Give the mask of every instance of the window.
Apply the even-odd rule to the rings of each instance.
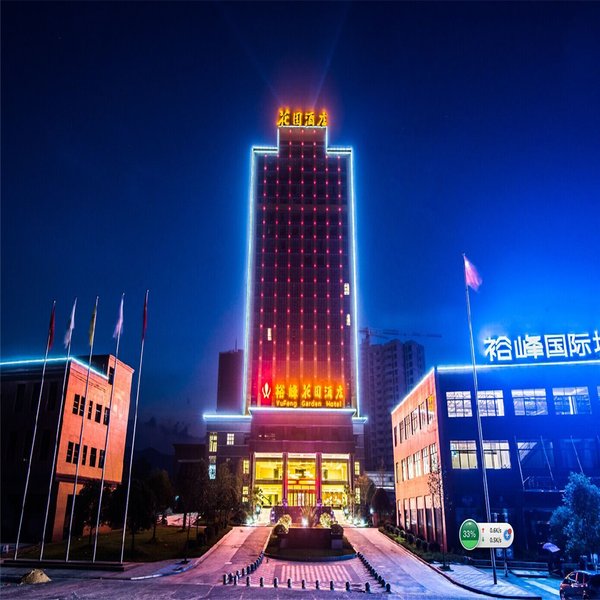
[[[209,453],[213,453],[217,452],[217,433],[212,431],[209,435]]]
[[[464,470],[471,469],[477,469],[476,444],[474,440],[469,440],[465,441],[450,441],[450,447],[452,463],[452,468]]]
[[[416,409],[412,411],[411,416],[411,424],[412,432],[415,433],[418,431],[419,418],[418,413],[418,409]]]
[[[414,478],[414,455],[409,455],[407,459],[407,463],[408,477],[409,480]]]
[[[95,421],[98,423],[100,423],[102,416],[102,405],[96,404],[95,417]]]
[[[410,415],[405,417],[404,421],[405,429],[405,439],[409,438],[413,432],[411,430],[411,426]]]
[[[438,459],[437,446],[434,442],[434,444],[430,445],[429,450],[431,467],[431,471],[433,472],[437,472],[439,468]]]
[[[420,477],[422,474],[422,464],[421,460],[422,458],[421,451],[419,451],[414,454],[414,459],[415,477]]]
[[[402,459],[401,462],[402,477],[402,481],[404,481],[408,479],[407,468],[407,463],[406,459]]]
[[[591,408],[588,387],[573,387],[571,388],[553,388],[553,397],[556,415],[591,414]]]
[[[68,463],[72,463],[73,461],[74,443],[72,442],[68,442],[67,452],[66,457],[66,462]]]
[[[450,391],[446,393],[446,398],[448,414],[449,417],[472,417],[471,395],[470,391]]]
[[[361,471],[360,470],[360,461],[354,461],[354,470],[355,476],[360,476]]]
[[[349,296],[350,294],[350,284],[348,283],[344,283],[344,294],[345,296]]]
[[[242,468],[242,473],[245,475],[249,474],[250,470],[250,466],[249,465],[250,463],[249,459],[243,459]]]
[[[242,487],[242,502],[246,503],[247,501],[248,503],[249,488],[250,487],[245,485],[243,486]]]
[[[394,447],[398,446],[397,445],[397,429],[395,425],[393,429]]]
[[[517,440],[517,446],[519,454],[519,459],[523,469],[534,468],[532,469],[548,468],[548,463],[553,466],[554,462],[553,444],[551,441],[539,439],[540,440]]]
[[[108,425],[109,424],[110,414],[110,409],[107,407],[105,407],[104,412],[104,418],[103,423],[104,425]]]
[[[399,479],[399,464],[397,461],[395,464],[395,481],[397,484],[400,480]]]
[[[433,421],[435,412],[435,404],[434,397],[435,396],[431,395],[427,398],[427,418],[429,424]]]
[[[79,454],[80,446],[77,442],[75,445],[74,443],[73,461],[71,461],[75,464],[77,464],[79,459]]]
[[[104,467],[105,455],[105,451],[101,449],[100,448],[99,453],[98,468],[102,468]]]
[[[226,444],[227,445],[229,446],[234,445],[235,439],[235,437],[234,433],[227,433]]]
[[[97,454],[97,449],[93,447],[90,450],[90,459],[89,463],[90,467],[94,467],[96,466]]]
[[[538,389],[533,389],[511,390],[513,400],[515,415],[520,416],[531,416],[548,415],[547,407],[546,390],[542,388]]]
[[[83,446],[82,461],[81,465],[86,465],[87,456],[88,446],[86,445]]]
[[[41,400],[40,396],[41,384],[40,382],[36,382],[33,387],[31,399],[30,410],[34,413],[37,409],[38,404]]]
[[[423,474],[426,475],[430,473],[431,467],[430,469],[429,454],[429,447],[426,446],[426,447],[422,449]]]
[[[79,413],[79,409],[80,403],[81,398],[79,394],[75,394],[74,399],[72,413],[76,415]]]
[[[483,441],[485,464],[486,469],[510,469],[511,467],[509,447],[508,441]]]
[[[87,416],[88,420],[91,420],[92,415],[93,403],[91,400],[88,406],[88,412]]]
[[[273,328],[269,327],[267,329],[267,341],[272,341],[272,329]]]
[[[478,391],[477,398],[478,396],[478,408],[480,416],[485,417],[504,416],[504,407],[503,394],[502,390],[489,390],[487,391]]]
[[[216,479],[216,456],[212,455],[214,456],[209,456],[209,463],[208,472],[209,478],[213,480]]]
[[[351,318],[350,314],[346,314],[346,326],[350,326],[351,324]]]
[[[420,427],[421,429],[425,429],[428,421],[427,420],[427,414],[426,403],[424,402],[419,405],[419,409]]]
[[[399,427],[399,440],[401,445],[404,440],[405,438],[404,427],[404,422],[405,421],[401,420],[398,427]]]

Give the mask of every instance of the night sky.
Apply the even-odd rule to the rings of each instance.
[[[75,295],[79,300],[73,351],[83,355],[87,349],[87,330],[95,296],[100,297],[95,351],[114,352],[113,332],[121,292],[126,293],[121,358],[137,369],[144,291],[150,289],[149,314],[141,397],[142,443],[167,451],[172,438],[198,434],[203,410],[215,407],[218,352],[243,345],[250,147],[276,143],[275,121],[279,105],[329,110],[331,145],[353,145],[355,160],[360,325],[443,335],[442,339],[424,339],[428,365],[469,361],[469,350],[461,253],[466,251],[485,281],[471,302],[478,345],[486,334],[588,332],[600,325],[600,3],[341,4],[119,3],[2,3],[2,136],[1,359],[43,355],[51,301],[57,300],[57,334],[52,356],[61,356],[64,327]]]

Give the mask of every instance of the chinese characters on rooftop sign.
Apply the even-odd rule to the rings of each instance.
[[[345,408],[345,397],[344,386],[340,384],[307,383],[303,382],[299,384],[295,383],[286,384],[280,383],[271,384],[267,381],[260,389],[262,404],[270,404],[275,407],[290,408]]]
[[[292,111],[288,108],[280,108],[277,120],[277,127],[287,126],[324,127],[328,125],[328,116],[326,111],[322,110],[318,113],[313,110],[303,111]]]
[[[491,363],[498,362],[509,362],[527,360],[552,360],[556,359],[563,360],[567,359],[580,360],[600,358],[600,336],[597,329],[591,335],[589,332],[583,333],[551,334],[543,335],[526,335],[513,338],[506,336],[489,337],[484,340],[484,355]]]

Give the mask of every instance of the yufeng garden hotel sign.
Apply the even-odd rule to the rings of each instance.
[[[484,355],[490,363],[514,362],[587,360],[600,358],[600,337],[598,330],[582,333],[566,333],[538,335],[520,335],[515,338],[503,335],[484,339]]]
[[[288,408],[345,408],[345,397],[344,386],[340,384],[300,383],[285,384],[281,383],[271,384],[267,382],[262,385],[260,392],[265,405],[270,402],[273,407]]]

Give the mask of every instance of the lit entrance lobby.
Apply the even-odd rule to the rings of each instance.
[[[352,485],[349,476],[350,454],[299,453],[284,452],[277,454],[256,453],[254,457],[254,486],[259,489],[259,495],[263,506],[314,506],[321,505],[341,508],[347,504],[347,494]]]
[[[348,504],[347,494],[354,492],[354,478],[361,473],[361,461],[363,450],[363,419],[354,417],[354,409],[314,410],[251,408],[252,419],[249,445],[251,468],[251,486],[258,491],[260,504],[264,507],[286,506],[293,507],[320,506],[342,508]]]

